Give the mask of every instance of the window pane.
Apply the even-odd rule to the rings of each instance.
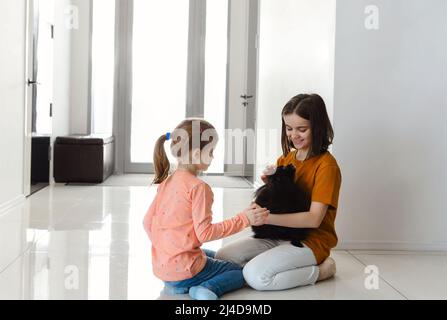
[[[214,152],[214,159],[207,172],[210,173],[223,173],[224,169],[224,157],[225,143],[224,139],[226,96],[227,60],[227,36],[228,14],[228,0],[222,0],[216,1],[207,1],[206,26],[206,37],[205,44],[206,48],[205,57],[205,94],[204,111],[205,119],[211,122],[216,128],[219,134],[219,141],[216,149]]]
[[[105,0],[93,0],[93,21],[92,44],[92,133],[104,133],[111,134],[113,129],[113,109],[114,97],[115,39],[115,1]]]
[[[186,85],[189,15],[189,1],[181,0],[134,0],[133,37],[133,66],[131,136],[131,163],[153,163],[153,151],[156,139],[161,135],[171,130],[186,117]]]

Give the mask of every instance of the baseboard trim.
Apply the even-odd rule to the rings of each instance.
[[[417,242],[395,241],[340,241],[335,249],[340,250],[369,250],[373,251],[377,250],[390,251],[447,251],[447,242]]]
[[[26,197],[24,195],[20,195],[2,204],[0,204],[0,216],[1,216],[12,208],[22,203],[26,200]]]

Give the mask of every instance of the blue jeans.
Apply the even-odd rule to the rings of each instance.
[[[204,251],[207,256],[207,261],[205,266],[202,271],[192,278],[186,280],[165,282],[165,285],[170,293],[177,294],[183,294],[188,292],[190,287],[197,286],[202,286],[212,291],[219,297],[226,293],[242,288],[245,283],[241,267],[233,263],[226,261],[214,259],[215,253],[214,251],[204,249]]]

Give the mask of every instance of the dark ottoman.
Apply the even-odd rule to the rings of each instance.
[[[73,135],[64,137],[57,137],[54,146],[54,177],[56,182],[75,182],[100,183],[107,179],[114,171],[114,137],[106,135]]]

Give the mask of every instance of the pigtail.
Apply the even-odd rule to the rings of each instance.
[[[164,148],[164,144],[168,139],[166,135],[161,135],[156,142],[154,150],[154,157],[153,162],[154,160],[155,177],[152,183],[155,184],[159,184],[166,180],[169,174],[170,167],[170,163]]]

